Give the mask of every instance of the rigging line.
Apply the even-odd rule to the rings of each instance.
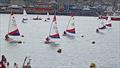
[[[50,27],[49,36],[50,36],[51,31],[53,23],[55,22],[53,20],[52,23]],[[54,15],[56,18],[56,11]],[[53,19],[54,19],[54,18],[53,17]],[[56,23],[56,20],[55,21]]]
[[[49,32],[49,37],[50,35],[53,23],[53,21],[52,21]]]
[[[72,18],[73,17],[71,17],[68,22],[67,26],[66,30],[67,29]]]

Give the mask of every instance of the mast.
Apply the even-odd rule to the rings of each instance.
[[[52,23],[50,27],[49,35],[49,37],[51,32],[52,26],[54,21],[56,21],[56,13],[55,11],[54,17]]]
[[[67,31],[67,29],[72,18],[73,17],[71,17],[68,22],[66,29]]]
[[[13,15],[12,9],[11,11],[8,24],[8,32],[9,34],[9,30],[11,19],[12,14]]]
[[[49,18],[49,12],[47,12],[47,18]]]
[[[49,37],[51,32],[51,31],[53,23],[53,21],[50,27],[49,33]]]

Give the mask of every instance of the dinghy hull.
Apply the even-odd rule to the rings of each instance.
[[[13,43],[22,43],[22,41],[12,40],[14,39],[9,38],[4,40],[8,41],[6,42]]]

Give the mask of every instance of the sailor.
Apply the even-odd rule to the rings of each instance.
[[[63,34],[64,35],[66,35],[67,34],[65,30]]]
[[[3,55],[2,56],[1,62],[4,63],[8,62],[7,61],[6,57]]]
[[[99,29],[96,29],[96,32],[99,33]]]
[[[14,63],[14,68],[18,68],[18,64]]]
[[[21,35],[21,37],[24,37],[24,35]]]
[[[7,40],[9,37],[7,33],[5,36],[5,40]]]
[[[8,61],[7,63],[7,68],[11,68],[8,66],[10,65]]]
[[[47,36],[46,41],[49,42],[50,40],[49,36],[48,38]]]
[[[45,22],[47,21],[46,19]]]

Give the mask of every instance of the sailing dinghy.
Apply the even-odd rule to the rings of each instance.
[[[26,20],[28,20],[27,15],[27,13],[25,9],[23,11],[23,15],[22,22],[25,23],[26,23]]]
[[[46,22],[50,20],[49,13],[48,11],[47,14],[47,18],[45,20]]]
[[[103,35],[103,32],[100,32],[104,30],[112,27],[111,18],[109,15],[107,20],[105,19],[101,19],[100,25],[102,26],[99,26],[96,30],[97,33],[102,33]]]
[[[106,19],[101,19],[99,23],[99,27],[98,28],[99,30],[103,30],[106,29],[106,24],[105,26],[106,22]]]
[[[100,22],[101,26],[100,25],[98,29],[101,30],[103,30],[107,28],[111,28],[112,27],[111,18],[109,15],[107,20],[104,20],[104,19]]]
[[[12,15],[11,14],[9,23],[8,28],[8,32],[5,37],[5,40],[10,43],[22,43],[22,41],[16,40],[15,41],[12,37],[20,36],[20,33],[16,23],[15,17]],[[12,19],[12,20],[11,21],[11,19]]]
[[[65,36],[74,37],[76,33],[75,28],[75,21],[74,16],[71,16],[71,17],[67,25],[67,27],[63,34],[63,36]]]
[[[54,39],[59,39],[60,37],[58,30],[56,19],[56,15],[54,15],[53,21],[52,21],[50,29],[49,34],[46,39],[45,44],[52,44],[50,43],[55,44],[55,42],[51,40]]]

